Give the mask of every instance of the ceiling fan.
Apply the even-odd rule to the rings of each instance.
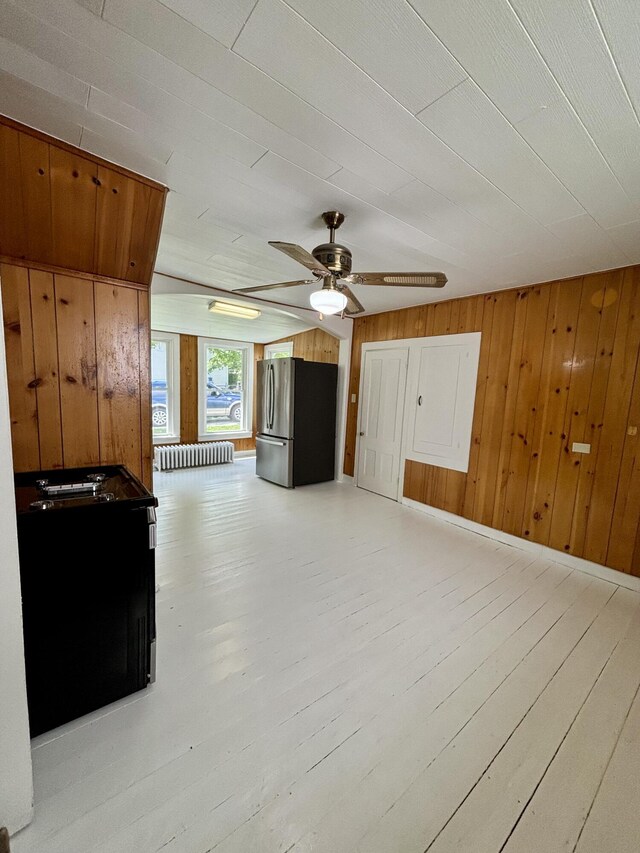
[[[348,247],[334,242],[335,232],[344,221],[344,215],[337,211],[323,212],[322,217],[330,233],[329,242],[317,246],[310,253],[299,245],[274,241],[268,243],[311,271],[316,278],[237,289],[233,292],[255,292],[279,288],[322,283],[322,287],[310,294],[310,305],[321,314],[336,314],[342,312],[346,315],[356,315],[366,310],[350,289],[349,284],[413,287],[443,287],[448,280],[443,272],[363,273],[351,273],[352,254]]]

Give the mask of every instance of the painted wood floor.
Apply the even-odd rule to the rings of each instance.
[[[151,689],[33,742],[36,820],[11,842],[15,853],[308,853],[454,853],[638,852],[640,829],[640,595],[462,530],[347,485],[327,484],[287,491],[254,478],[252,459],[233,465],[157,476],[156,487],[161,502],[158,558],[158,681]]]

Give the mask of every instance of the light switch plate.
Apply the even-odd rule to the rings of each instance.
[[[578,453],[589,454],[591,449],[591,445],[587,443],[582,443],[574,442],[572,445],[572,452]]]

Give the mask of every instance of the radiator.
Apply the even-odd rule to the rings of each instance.
[[[154,452],[154,467],[159,471],[208,465],[234,461],[234,444],[229,441],[217,441],[204,443],[185,445],[156,446]]]

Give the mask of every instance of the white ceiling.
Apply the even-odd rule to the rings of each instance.
[[[298,242],[309,249],[326,239],[318,214],[336,207],[348,216],[338,237],[353,249],[355,271],[444,269],[450,282],[443,290],[354,288],[368,310],[380,310],[640,262],[640,3],[635,0],[250,0],[0,0],[0,111],[168,184],[171,189],[156,269],[226,289],[304,277],[303,269],[265,244],[268,239]],[[310,287],[273,291],[273,299],[305,305]]]
[[[259,343],[267,343],[305,331],[312,326],[285,314],[279,309],[260,305],[261,316],[252,320],[230,317],[208,311],[208,304],[219,296],[196,294],[151,294],[151,326],[153,330],[174,332],[221,339]]]

